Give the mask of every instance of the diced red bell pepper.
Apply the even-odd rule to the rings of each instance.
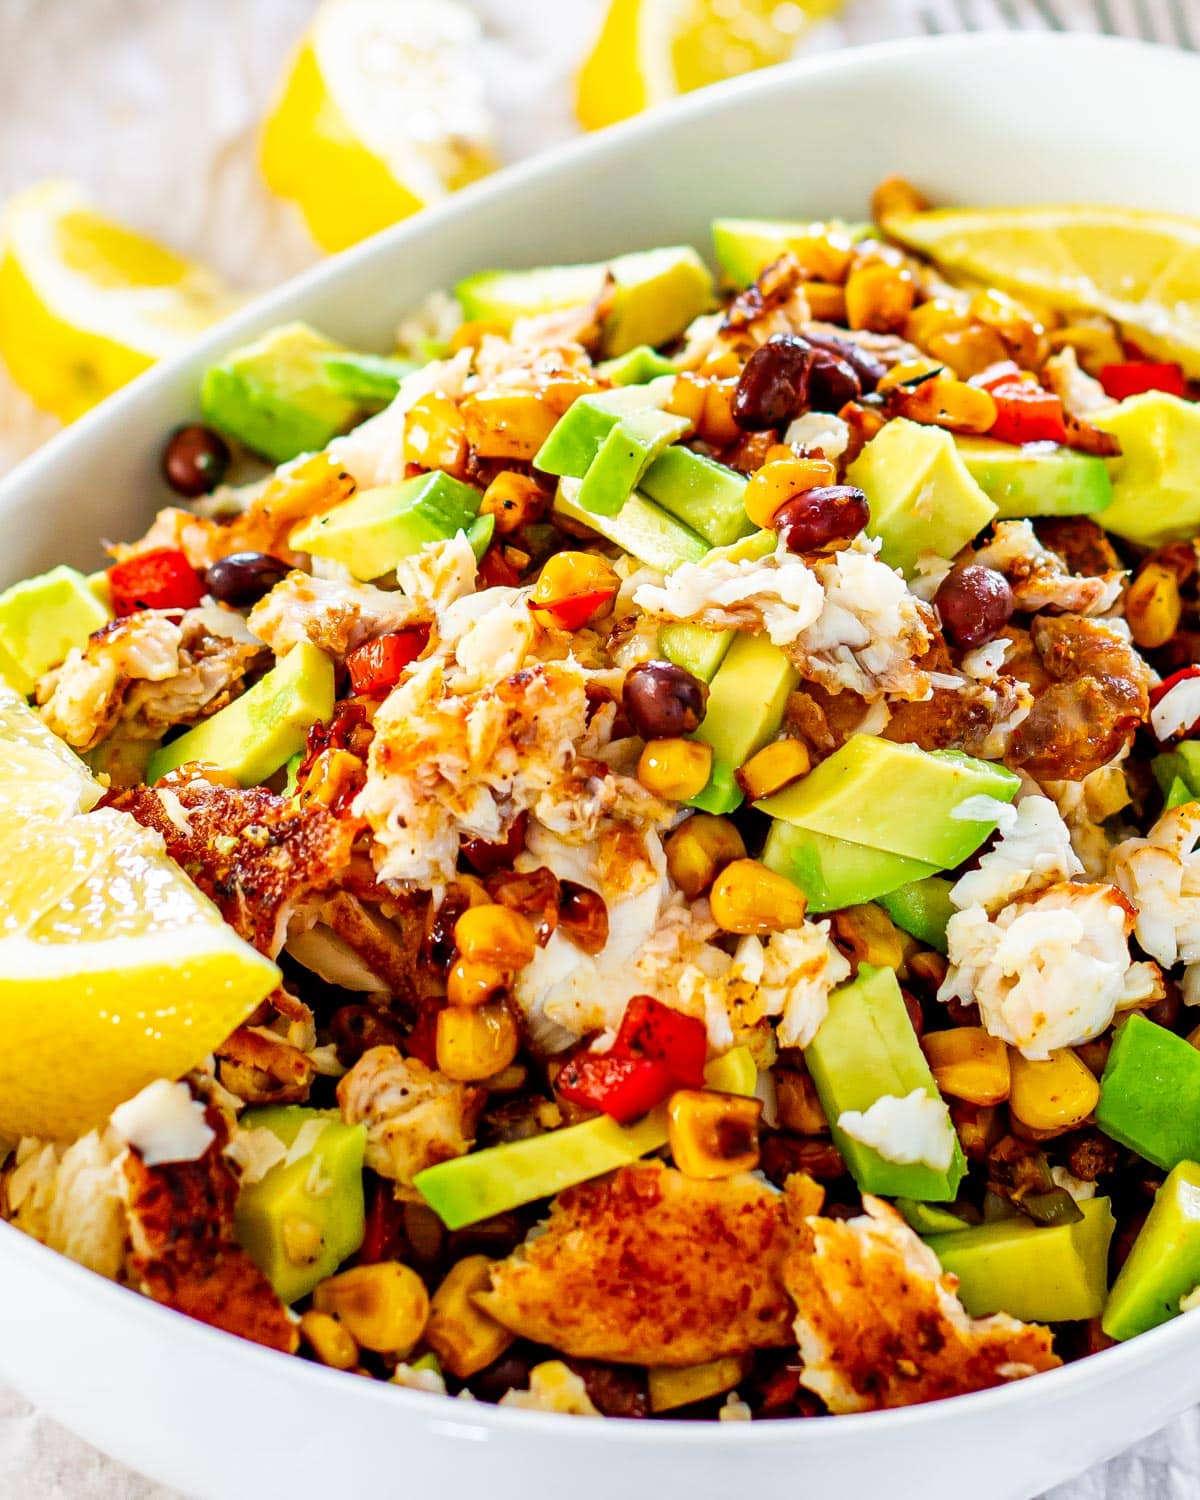
[[[550,604],[541,604],[530,601],[530,608],[564,630],[574,631],[586,625],[601,609],[612,601],[617,591],[615,587],[597,589],[567,597]]]
[[[1103,366],[1100,372],[1100,382],[1107,395],[1118,401],[1149,391],[1160,391],[1181,397],[1185,394],[1186,382],[1182,367],[1176,363],[1139,360]]]
[[[645,1058],[618,1057],[611,1053],[584,1052],[576,1055],[564,1066],[556,1081],[556,1089],[566,1101],[601,1111],[621,1124],[627,1124],[648,1112],[668,1097],[675,1086],[671,1073],[662,1063]]]
[[[664,1065],[676,1086],[693,1089],[703,1087],[705,1062],[707,1055],[707,1031],[703,1022],[671,1008],[651,996],[639,995],[629,1001],[610,1055],[634,1059],[645,1058]]]
[[[400,1258],[405,1247],[403,1229],[403,1205],[397,1201],[392,1182],[368,1174],[367,1184],[368,1192],[364,1238],[357,1257],[360,1264],[374,1264],[388,1260]]]
[[[425,626],[389,633],[366,642],[350,652],[345,661],[354,693],[370,696],[386,693],[397,683],[405,667],[418,658],[428,642],[429,632]]]
[[[206,592],[201,575],[192,567],[184,553],[178,549],[162,548],[135,555],[109,569],[108,576],[114,613],[120,618],[144,609],[187,610],[200,604]]]

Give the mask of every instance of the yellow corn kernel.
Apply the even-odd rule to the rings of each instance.
[[[718,448],[726,446],[742,436],[742,432],[733,417],[732,404],[738,380],[732,378],[724,380],[714,380],[707,383],[703,410],[698,426],[698,435],[705,441]]]
[[[733,1389],[747,1376],[751,1366],[751,1357],[741,1355],[721,1357],[698,1365],[684,1367],[652,1366],[647,1370],[647,1384],[650,1409],[655,1413],[679,1409],[711,1398]]]
[[[1077,361],[1085,371],[1096,377],[1105,365],[1124,362],[1126,356],[1111,324],[1106,322],[1099,324],[1071,324],[1048,333],[1049,346],[1056,352],[1071,347],[1075,352]]]
[[[452,965],[447,976],[447,1003],[456,1007],[475,1008],[502,999],[511,984],[512,974],[491,964],[471,963],[459,957]]]
[[[328,808],[333,806],[344,793],[357,785],[365,769],[362,760],[348,751],[340,749],[328,749],[320,753],[313,762],[299,791],[299,801],[306,806],[318,805]]]
[[[450,336],[449,347],[451,353],[457,352],[463,348],[469,347],[474,349],[479,347],[484,337],[489,335],[504,337],[508,332],[508,327],[504,322],[494,319],[476,319],[463,322]]]
[[[911,312],[915,301],[915,287],[912,275],[907,269],[879,261],[857,265],[848,276],[845,289],[847,320],[851,328],[892,333],[900,329]]]
[[[1090,1116],[1099,1098],[1099,1082],[1071,1048],[1053,1051],[1047,1061],[1028,1061],[1016,1048],[1010,1052],[1011,1084],[1009,1108],[1014,1118],[1033,1130],[1058,1134],[1078,1127]]]
[[[979,1105],[995,1105],[1009,1097],[1011,1079],[1008,1051],[1003,1041],[993,1037],[982,1027],[968,1026],[926,1034],[921,1039],[921,1045],[939,1089],[942,1093]]]
[[[879,968],[891,968],[903,977],[907,974],[908,960],[917,951],[918,945],[915,939],[898,927],[881,907],[872,902],[844,908],[832,914],[834,936],[837,943],[857,963],[866,963]]]
[[[846,315],[845,291],[843,287],[823,280],[813,280],[805,283],[803,289],[811,316],[818,321],[844,323]]]
[[[762,1102],[757,1098],[705,1090],[678,1090],[671,1097],[668,1107],[668,1128],[670,1149],[677,1168],[688,1177],[711,1180],[755,1169],[759,1160],[758,1127],[762,1112]]]
[[[509,907],[495,904],[472,906],[460,916],[455,926],[455,943],[462,958],[472,964],[490,965],[503,970],[519,970],[532,961],[537,949],[536,930],[525,915]]]
[[[780,1125],[786,1130],[803,1135],[815,1135],[828,1134],[831,1127],[819,1099],[814,1082],[808,1073],[787,1069],[779,1069],[775,1075],[777,1106]]]
[[[459,1379],[468,1379],[498,1359],[513,1343],[516,1336],[476,1304],[475,1297],[490,1290],[492,1261],[484,1255],[473,1255],[460,1260],[452,1267],[434,1293],[424,1338],[443,1368]]]
[[[1135,643],[1144,650],[1163,646],[1175,633],[1180,623],[1182,608],[1179,586],[1175,573],[1158,561],[1144,565],[1125,592],[1125,616]]]
[[[949,298],[933,297],[914,307],[905,322],[902,332],[905,339],[923,350],[929,338],[937,335],[959,330],[966,326],[968,320],[965,311]]]
[[[467,440],[480,456],[504,459],[529,460],[535,456],[558,419],[557,413],[541,395],[533,391],[514,391],[498,389],[481,391],[464,398],[461,409]]]
[[[621,582],[612,567],[604,558],[582,551],[562,551],[551,556],[543,567],[531,595],[531,605],[535,608],[551,608],[584,595],[610,590],[615,592]]]
[[[766,463],[751,475],[744,494],[744,506],[748,517],[756,525],[765,529],[770,527],[776,514],[782,506],[797,495],[815,487],[831,485],[837,483],[837,468],[831,461],[824,458],[792,456]]]
[[[715,351],[705,359],[699,371],[704,376],[719,379],[737,378],[740,374],[743,363],[737,353],[731,349]]]
[[[462,473],[467,455],[467,442],[463,416],[454,402],[442,394],[435,392],[418,399],[409,410],[405,419],[403,453],[405,461],[428,470],[440,469],[452,474]]]
[[[990,392],[953,378],[941,376],[931,378],[912,388],[896,390],[892,398],[895,412],[911,420],[966,434],[986,433],[994,424],[997,416],[996,402]]]
[[[975,294],[970,305],[970,314],[974,320],[995,331],[1002,340],[1009,355],[1024,369],[1038,369],[1044,362],[1050,350],[1045,328],[1032,311],[1008,295],[993,287]]]
[[[879,380],[877,390],[882,393],[898,388],[923,376],[934,376],[945,368],[940,361],[925,357],[902,361],[890,367]]]
[[[668,874],[688,899],[695,899],[710,887],[721,869],[733,861],[745,858],[746,848],[740,832],[728,819],[705,813],[697,813],[679,826],[665,841],[665,850]]]
[[[800,926],[804,919],[807,904],[804,894],[788,880],[755,860],[740,858],[727,865],[716,878],[710,898],[713,919],[722,930],[745,935],[761,935]]]
[[[874,222],[879,223],[894,215],[904,215],[923,211],[928,206],[927,202],[913,185],[906,179],[898,175],[890,175],[877,185],[871,197],[871,211]]]
[[[310,1309],[300,1317],[300,1331],[321,1364],[343,1371],[353,1369],[358,1363],[359,1349],[355,1339],[341,1323],[330,1314]]]
[[[537,520],[545,508],[546,496],[537,482],[529,476],[515,471],[503,470],[495,477],[485,490],[480,506],[480,514],[495,516],[495,531],[501,535],[509,535],[531,521]]]
[[[320,452],[271,477],[253,507],[254,512],[277,524],[307,519],[349,499],[355,492],[356,482],[335,457],[325,452]]]
[[[556,414],[561,416],[575,400],[582,396],[597,393],[601,388],[599,380],[587,370],[559,366],[547,372],[539,372],[537,379],[537,393]]]
[[[980,325],[972,325],[964,328],[937,333],[930,336],[924,344],[930,354],[946,365],[960,380],[965,380],[1008,358],[1008,349],[995,331]]]
[[[664,738],[648,742],[642,752],[637,766],[637,776],[642,785],[656,796],[677,801],[686,801],[700,793],[708,782],[712,761],[712,748],[703,742],[677,738]]]
[[[405,1357],[423,1336],[430,1311],[430,1299],[423,1283],[415,1271],[396,1260],[356,1267],[320,1282],[313,1293],[313,1306],[319,1312],[335,1315],[361,1346],[376,1352]]]
[[[785,738],[770,743],[751,757],[736,773],[736,779],[747,800],[753,801],[771,794],[808,773],[811,763],[809,752],[804,743],[798,740]]]
[[[699,426],[704,411],[707,382],[692,372],[685,372],[676,376],[672,389],[672,393],[664,409],[674,415],[685,417],[695,428]]]
[[[494,1077],[513,1062],[519,1049],[519,1031],[515,1020],[506,1004],[500,1001],[475,1007],[453,1006],[439,1012],[436,1033],[436,1056],[438,1068],[451,1079],[461,1082],[477,1082]]]
[[[159,788],[177,791],[198,782],[234,790],[241,790],[241,782],[232,772],[212,762],[200,761],[188,761],[163,775],[154,785]]]

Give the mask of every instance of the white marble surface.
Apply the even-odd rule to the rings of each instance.
[[[84,182],[104,209],[218,266],[234,283],[249,288],[268,286],[311,261],[315,253],[290,208],[268,198],[253,163],[256,126],[288,45],[312,10],[312,0],[0,0],[0,201],[23,184],[55,174]],[[569,76],[598,8],[598,0],[554,0],[550,26],[545,0],[469,0],[484,25],[481,65],[487,70],[502,151],[511,160],[570,134]],[[179,1500],[167,1491],[112,1462],[33,1410],[16,1394],[0,1389],[0,1495],[15,1500]],[[1200,1492],[1200,1413],[1194,1411],[1137,1449],[1052,1494],[1054,1500],[1194,1500]],[[938,29],[1000,25],[1004,10],[1045,26],[1043,0],[862,0],[851,0],[841,24],[822,28],[809,45],[826,47]],[[55,428],[0,376],[0,470],[37,445]],[[1169,28],[1180,9],[1200,38],[1200,0],[1107,0],[1116,27],[1134,34],[1148,21]],[[1083,29],[1097,29],[1093,0],[1053,0],[1053,14]]]

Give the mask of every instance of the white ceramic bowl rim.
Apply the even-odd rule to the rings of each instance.
[[[219,353],[286,314],[293,300],[342,278],[376,254],[381,243],[393,245],[422,234],[435,223],[449,222],[552,166],[591,163],[644,134],[652,135],[666,114],[683,121],[716,110],[747,92],[787,92],[797,77],[832,76],[848,70],[869,82],[872,71],[893,69],[908,57],[940,50],[949,68],[986,50],[989,63],[1018,75],[1022,63],[1058,50],[1085,77],[1090,56],[1157,52],[1156,69],[1176,71],[1181,89],[1195,91],[1200,83],[1200,58],[1118,38],[1051,33],[986,33],[882,43],[799,60],[704,90],[594,136],[575,141],[498,173],[316,267],[251,303],[173,359],[159,364],[55,437],[0,482],[0,513],[19,510],[22,491],[76,453],[85,453],[94,431],[119,424],[122,413],[137,406],[147,386]],[[574,1446],[603,1446],[618,1424],[623,1444],[652,1447],[668,1433],[687,1435],[688,1445],[759,1449],[803,1444],[806,1450],[919,1424],[947,1408],[1004,1414],[1025,1407],[1032,1395],[1024,1379],[1000,1387],[919,1406],[836,1417],[749,1422],[645,1421],[622,1419],[571,1422]],[[271,1351],[183,1316],[89,1271],[5,1223],[0,1223],[6,1256],[70,1280],[88,1279],[88,1296],[120,1299],[123,1316],[142,1320],[166,1342],[218,1349],[222,1359],[241,1362],[247,1375],[267,1380],[300,1364],[306,1378],[319,1383],[346,1379],[338,1372]],[[377,1403],[383,1415],[400,1403],[410,1412],[466,1438],[513,1426],[527,1434],[563,1432],[559,1415],[501,1408],[480,1402],[456,1402],[381,1382],[358,1379],[359,1401]],[[1193,1337],[1190,1317],[1185,1315],[1131,1341],[1032,1378],[1037,1395],[1050,1401],[1068,1389],[1078,1398],[1118,1377],[1129,1379]],[[430,1401],[445,1403],[434,1419]]]

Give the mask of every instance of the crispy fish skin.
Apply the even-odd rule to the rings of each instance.
[[[490,1315],[519,1334],[576,1357],[627,1363],[685,1366],[755,1349],[787,1346],[791,1341],[791,1306],[781,1280],[783,1261],[794,1240],[782,1196],[745,1175],[714,1182],[694,1180],[656,1163],[641,1163],[564,1192],[555,1202],[546,1228],[492,1271],[492,1290],[477,1299]]]

